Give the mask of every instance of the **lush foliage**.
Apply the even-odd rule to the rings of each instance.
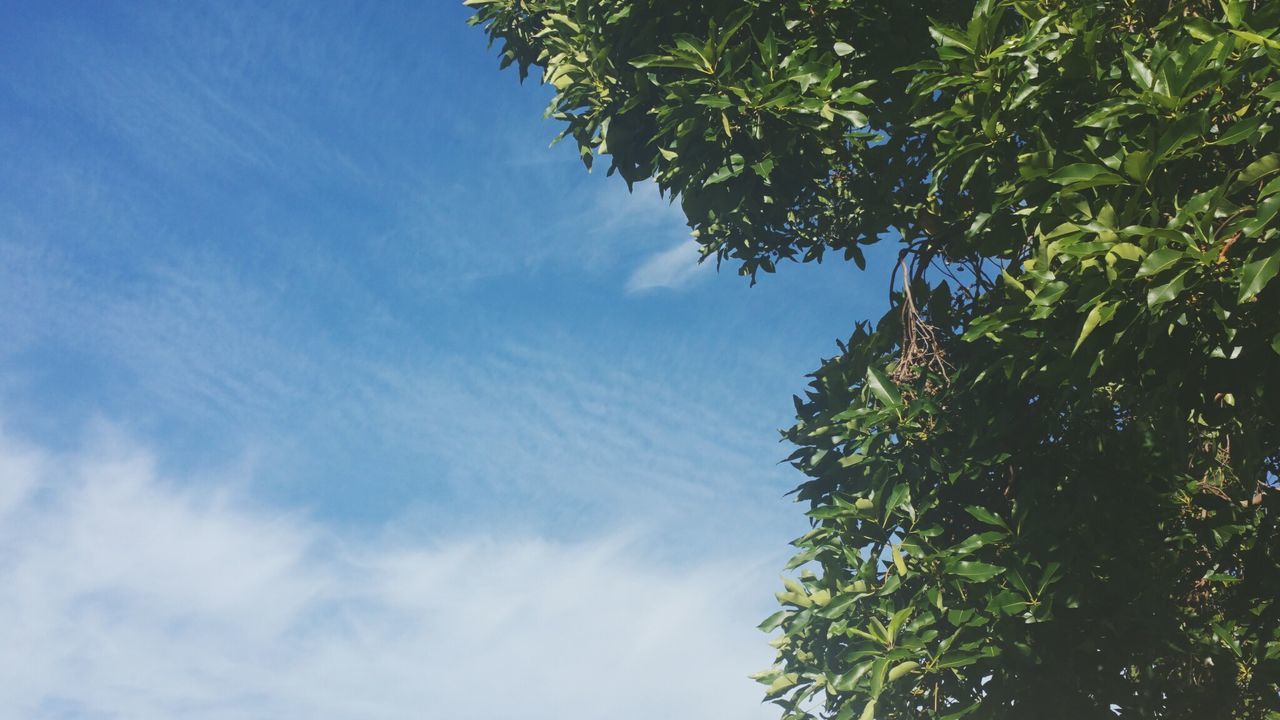
[[[815,375],[787,437],[798,448],[791,459],[809,478],[796,492],[814,519],[766,630],[776,630],[779,661],[760,678],[788,718],[1280,718],[1280,490],[1280,141],[1280,3],[1236,0],[988,0],[966,3],[904,0],[468,0],[508,64],[539,69],[557,93],[550,109],[587,161],[604,155],[628,183],[650,177],[680,201],[706,253],[754,278],[785,260],[820,260],[834,252],[861,265],[869,243],[899,243],[893,309],[874,327],[864,324]]]

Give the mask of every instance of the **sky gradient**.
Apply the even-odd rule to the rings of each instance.
[[[420,0],[377,3],[19,3],[0,27],[0,511],[0,638],[0,716],[20,718],[604,718],[623,720],[774,717],[747,676],[772,656],[755,623],[769,612],[787,541],[805,530],[802,512],[782,495],[798,482],[777,439],[809,372],[857,320],[881,315],[889,276],[876,253],[866,275],[846,265],[785,266],[753,287],[728,268],[700,265],[680,212],[652,189],[585,172],[571,147],[547,148],[558,129],[542,115],[548,92],[503,71],[459,2]]]

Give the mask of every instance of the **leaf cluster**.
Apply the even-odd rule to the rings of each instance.
[[[707,255],[737,263],[752,278],[785,260],[821,260],[829,250],[861,265],[863,246],[898,242],[892,310],[874,325],[861,324],[797,400],[791,462],[808,477],[795,493],[813,520],[764,630],[777,633],[778,664],[758,677],[787,718],[1280,718],[1280,488],[1280,135],[1280,4],[1228,0],[980,0],[976,2],[785,0],[685,3],[668,0],[469,0],[508,64],[539,69],[557,93],[550,109],[588,160],[603,155],[629,183],[650,177],[680,202]]]

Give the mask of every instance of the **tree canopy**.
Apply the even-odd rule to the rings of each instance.
[[[1280,3],[1242,0],[859,0],[467,0],[508,66],[537,71],[556,93],[549,109],[589,166],[600,157],[629,184],[650,178],[680,203],[707,258],[735,265],[753,280],[785,261],[863,260],[866,245],[895,243],[899,261],[892,275],[892,309],[875,324],[862,322],[815,373],[785,437],[797,448],[789,460],[807,476],[796,492],[812,520],[771,619],[778,664],[758,677],[786,718],[1280,718],[1280,489],[1280,141]]]

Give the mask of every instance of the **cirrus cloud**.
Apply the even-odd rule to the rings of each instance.
[[[676,289],[686,286],[714,265],[700,262],[700,254],[699,245],[687,240],[650,256],[633,271],[627,282],[627,290],[632,293],[658,288]]]

